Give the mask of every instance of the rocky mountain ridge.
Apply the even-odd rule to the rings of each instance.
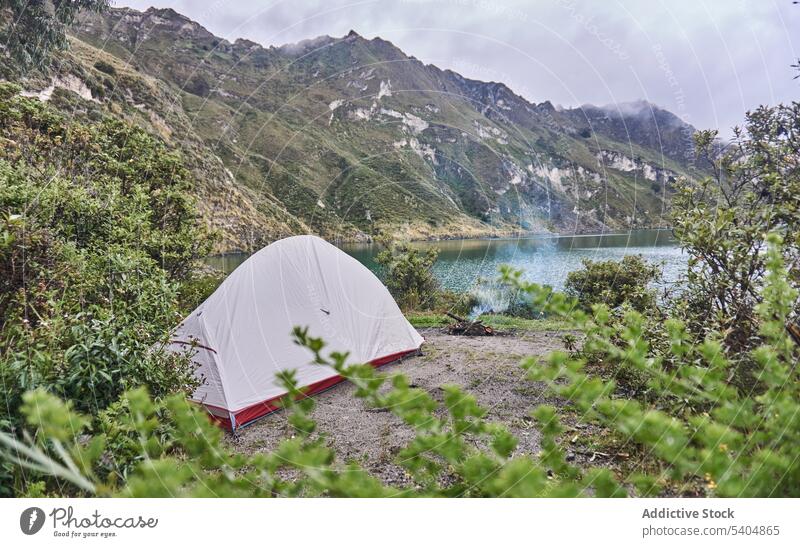
[[[531,103],[501,83],[476,81],[412,58],[386,40],[365,38],[353,31],[341,38],[324,36],[289,45],[265,47],[243,38],[230,43],[171,9],[136,10],[120,8],[82,18],[72,32],[71,49],[58,59],[49,78],[24,82],[27,91],[82,116],[118,116],[143,126],[180,150],[198,179],[198,196],[205,218],[223,235],[219,250],[250,250],[286,234],[315,232],[330,239],[366,239],[386,230],[411,238],[492,236],[534,231],[580,232],[662,226],[673,181],[694,173],[691,139],[694,129],[670,113],[647,102],[559,110],[549,102]]]

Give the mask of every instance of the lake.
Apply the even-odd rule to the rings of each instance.
[[[687,257],[677,245],[669,230],[638,230],[622,233],[564,236],[537,236],[508,239],[485,239],[414,242],[414,246],[421,248],[433,247],[440,251],[434,270],[443,287],[458,292],[468,292],[479,278],[493,279],[497,276],[499,265],[506,264],[524,271],[526,279],[551,286],[557,290],[562,289],[568,273],[581,268],[581,259],[602,260],[620,260],[626,255],[639,254],[652,263],[663,264],[664,284],[671,285],[686,271]],[[375,272],[379,267],[373,259],[381,248],[371,244],[342,244],[342,249]],[[228,274],[250,255],[237,253],[209,257],[206,263]]]

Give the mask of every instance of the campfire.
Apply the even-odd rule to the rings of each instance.
[[[468,320],[448,312],[446,315],[457,321],[446,328],[448,334],[466,336],[492,336],[496,333],[493,328],[485,325],[477,318],[474,320]]]

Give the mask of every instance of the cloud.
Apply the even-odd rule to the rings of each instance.
[[[158,0],[158,7],[170,7],[196,20],[212,32],[232,41],[241,37],[266,45],[282,45],[322,35],[343,36],[351,29],[368,38],[380,36],[424,62],[453,69],[470,78],[502,81],[530,100],[572,106],[588,103],[604,104],[645,99],[664,107],[696,126],[720,128],[724,135],[730,135],[730,127],[741,122],[746,111],[759,105],[790,101],[798,97],[798,85],[789,66],[800,56],[797,36],[800,25],[800,6],[793,6],[789,0],[656,0],[645,2],[630,0],[253,0],[246,2],[211,0],[207,2]],[[129,0],[121,4],[144,10],[152,3]]]

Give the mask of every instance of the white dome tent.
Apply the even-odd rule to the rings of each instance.
[[[295,344],[291,331],[294,326],[309,327],[309,335],[323,338],[327,342],[326,351],[350,351],[350,361],[381,365],[418,351],[424,340],[405,318],[386,288],[372,272],[356,260],[334,246],[315,236],[295,236],[278,241],[257,252],[232,272],[211,296],[189,315],[172,333],[169,348],[176,352],[192,351],[197,373],[203,382],[190,399],[205,406],[217,421],[233,430],[277,409],[276,402],[286,391],[276,380],[277,372],[296,369],[298,384],[312,394],[328,388],[342,380],[332,368],[311,363],[312,352]]]

